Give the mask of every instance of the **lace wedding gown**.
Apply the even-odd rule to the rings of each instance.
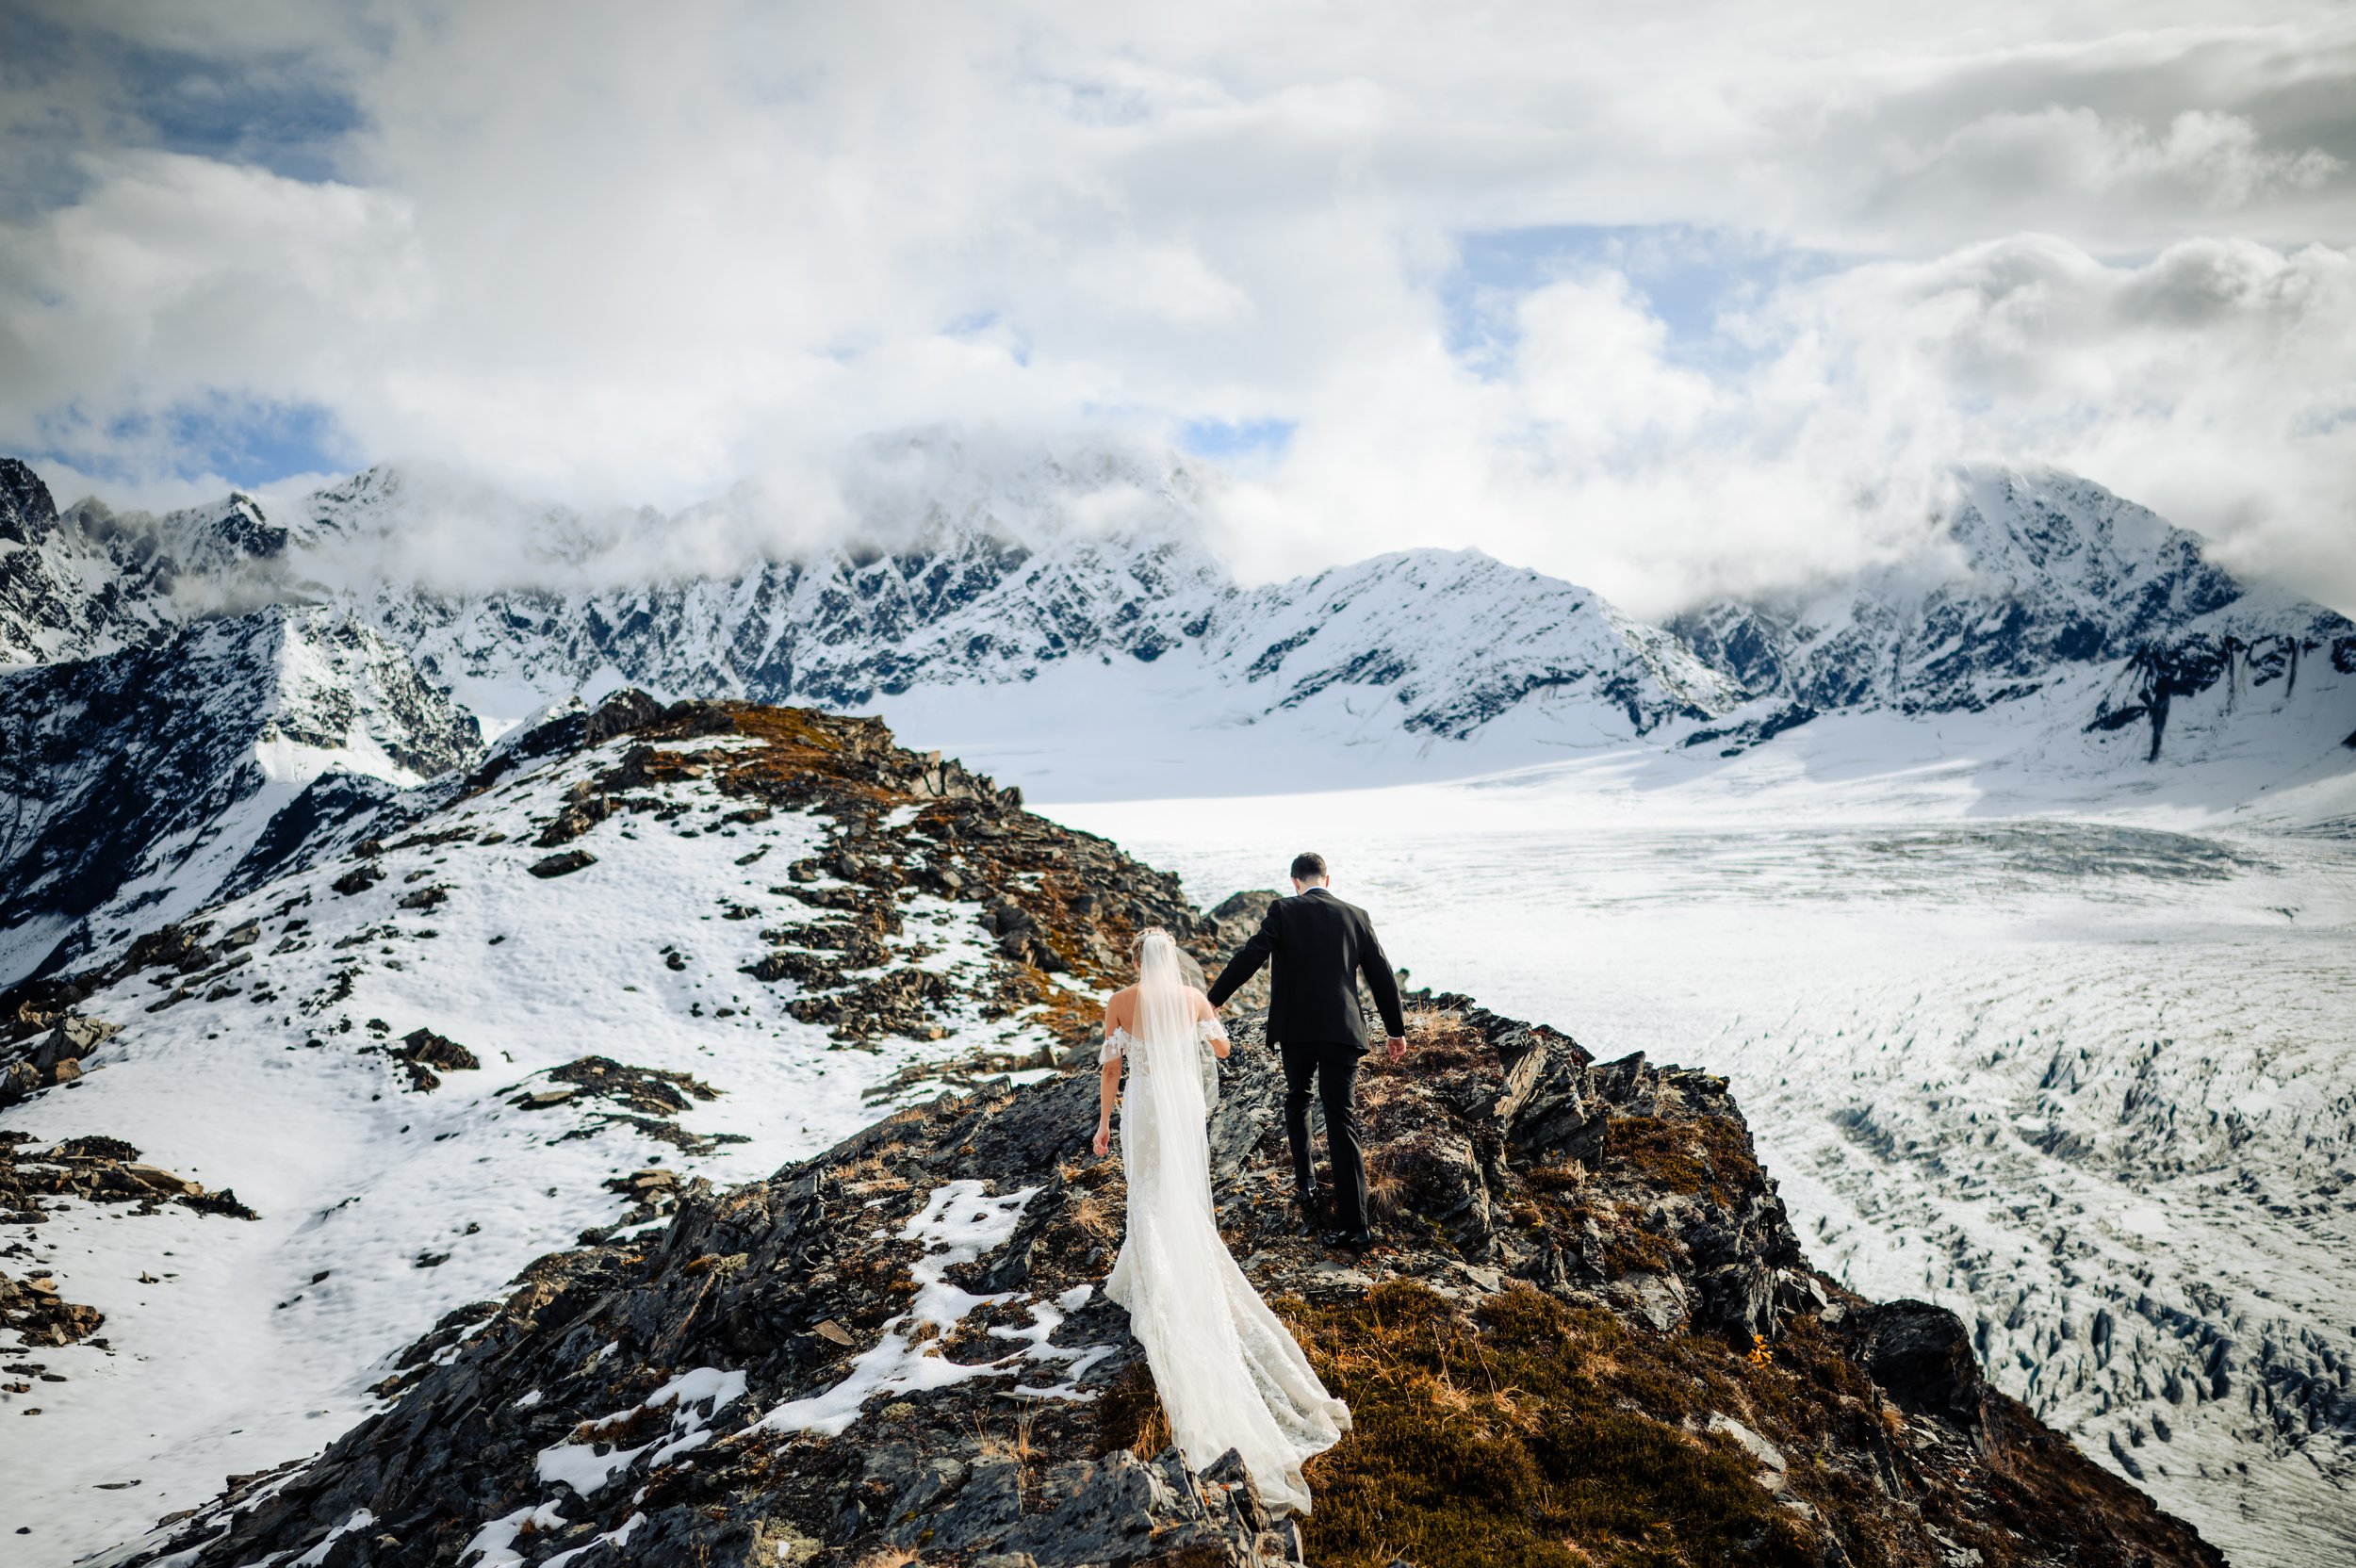
[[[1130,1314],[1133,1332],[1144,1348],[1176,1443],[1188,1464],[1199,1470],[1236,1448],[1268,1504],[1308,1513],[1311,1505],[1301,1462],[1335,1444],[1351,1420],[1346,1405],[1327,1393],[1298,1345],[1243,1275],[1217,1230],[1209,1183],[1206,1115],[1217,1084],[1206,1041],[1222,1036],[1214,1021],[1198,1021],[1191,991],[1182,981],[1173,947],[1165,937],[1143,954],[1136,1030],[1117,1029],[1104,1045],[1101,1060],[1127,1057],[1120,1142],[1127,1182],[1127,1233],[1105,1292]]]

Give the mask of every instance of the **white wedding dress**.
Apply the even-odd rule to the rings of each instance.
[[[1224,1037],[1214,1021],[1201,1020],[1172,941],[1156,932],[1144,943],[1135,1030],[1117,1029],[1104,1043],[1102,1061],[1125,1055],[1127,1068],[1120,1139],[1127,1184],[1127,1233],[1105,1289],[1108,1298],[1129,1311],[1133,1332],[1144,1348],[1175,1442],[1188,1464],[1199,1470],[1236,1448],[1268,1505],[1308,1513],[1311,1502],[1301,1464],[1337,1442],[1351,1421],[1346,1405],[1327,1393],[1294,1339],[1245,1278],[1218,1233],[1209,1183],[1206,1117],[1217,1085],[1207,1040]]]

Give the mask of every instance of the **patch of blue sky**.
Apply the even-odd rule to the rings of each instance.
[[[91,176],[80,155],[109,148],[149,148],[258,167],[290,179],[313,183],[336,178],[342,149],[364,117],[343,74],[315,54],[295,50],[242,55],[205,53],[149,43],[117,30],[101,16],[86,24],[32,14],[27,8],[0,5],[0,89],[14,89],[20,106],[7,123],[0,201],[16,218],[81,200]]]
[[[345,85],[321,72],[317,62],[298,55],[225,61],[171,50],[113,41],[110,63],[163,149],[259,167],[287,178],[313,184],[336,177],[341,146],[363,121],[358,106]]]
[[[1028,368],[1031,356],[1031,343],[998,309],[984,309],[952,319],[942,330],[944,335],[970,340],[992,342],[1002,349],[1016,365]]]
[[[1273,463],[1282,456],[1297,427],[1296,420],[1266,417],[1236,420],[1194,420],[1184,423],[1178,431],[1177,443],[1183,451],[1223,466],[1248,469]]]
[[[1494,373],[1513,352],[1518,338],[1517,307],[1528,295],[1555,283],[1616,272],[1667,332],[1663,352],[1671,362],[1713,372],[1742,369],[1767,351],[1752,335],[1727,331],[1728,320],[1778,286],[1834,270],[1841,259],[1824,253],[1775,247],[1728,231],[1669,223],[1665,225],[1560,225],[1464,233],[1458,237],[1456,266],[1438,281],[1449,349],[1481,373]]]
[[[66,464],[94,477],[129,484],[165,478],[194,481],[215,475],[240,488],[258,488],[288,478],[346,471],[358,466],[354,445],[329,408],[316,402],[270,400],[216,392],[157,411],[135,411],[96,422],[74,407],[53,412],[39,421],[43,449],[31,455]]]
[[[0,215],[18,220],[69,197],[88,184],[89,174],[75,162],[82,146],[77,116],[67,102],[42,102],[41,87],[68,76],[74,55],[72,35],[64,26],[20,7],[0,5],[0,95],[12,102],[8,114],[0,119]]]

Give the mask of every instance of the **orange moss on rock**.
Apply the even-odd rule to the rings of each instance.
[[[1341,1568],[1382,1568],[1401,1557],[1424,1568],[1701,1564],[1804,1565],[1819,1560],[1806,1532],[1759,1482],[1738,1449],[1691,1433],[1676,1418],[1701,1408],[1713,1384],[1731,1389],[1730,1372],[1701,1373],[1710,1347],[1690,1341],[1664,1370],[1657,1354],[1642,1354],[1608,1313],[1577,1310],[1519,1284],[1464,1310],[1416,1281],[1393,1280],[1354,1301],[1313,1307],[1295,1299],[1282,1303],[1329,1385],[1352,1406],[1354,1430],[1307,1467],[1317,1503],[1303,1530],[1310,1560]]]

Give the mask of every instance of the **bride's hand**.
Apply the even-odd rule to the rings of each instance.
[[[1095,1155],[1101,1158],[1109,1155],[1110,1131],[1107,1125],[1100,1124],[1094,1135],[1092,1145]]]

